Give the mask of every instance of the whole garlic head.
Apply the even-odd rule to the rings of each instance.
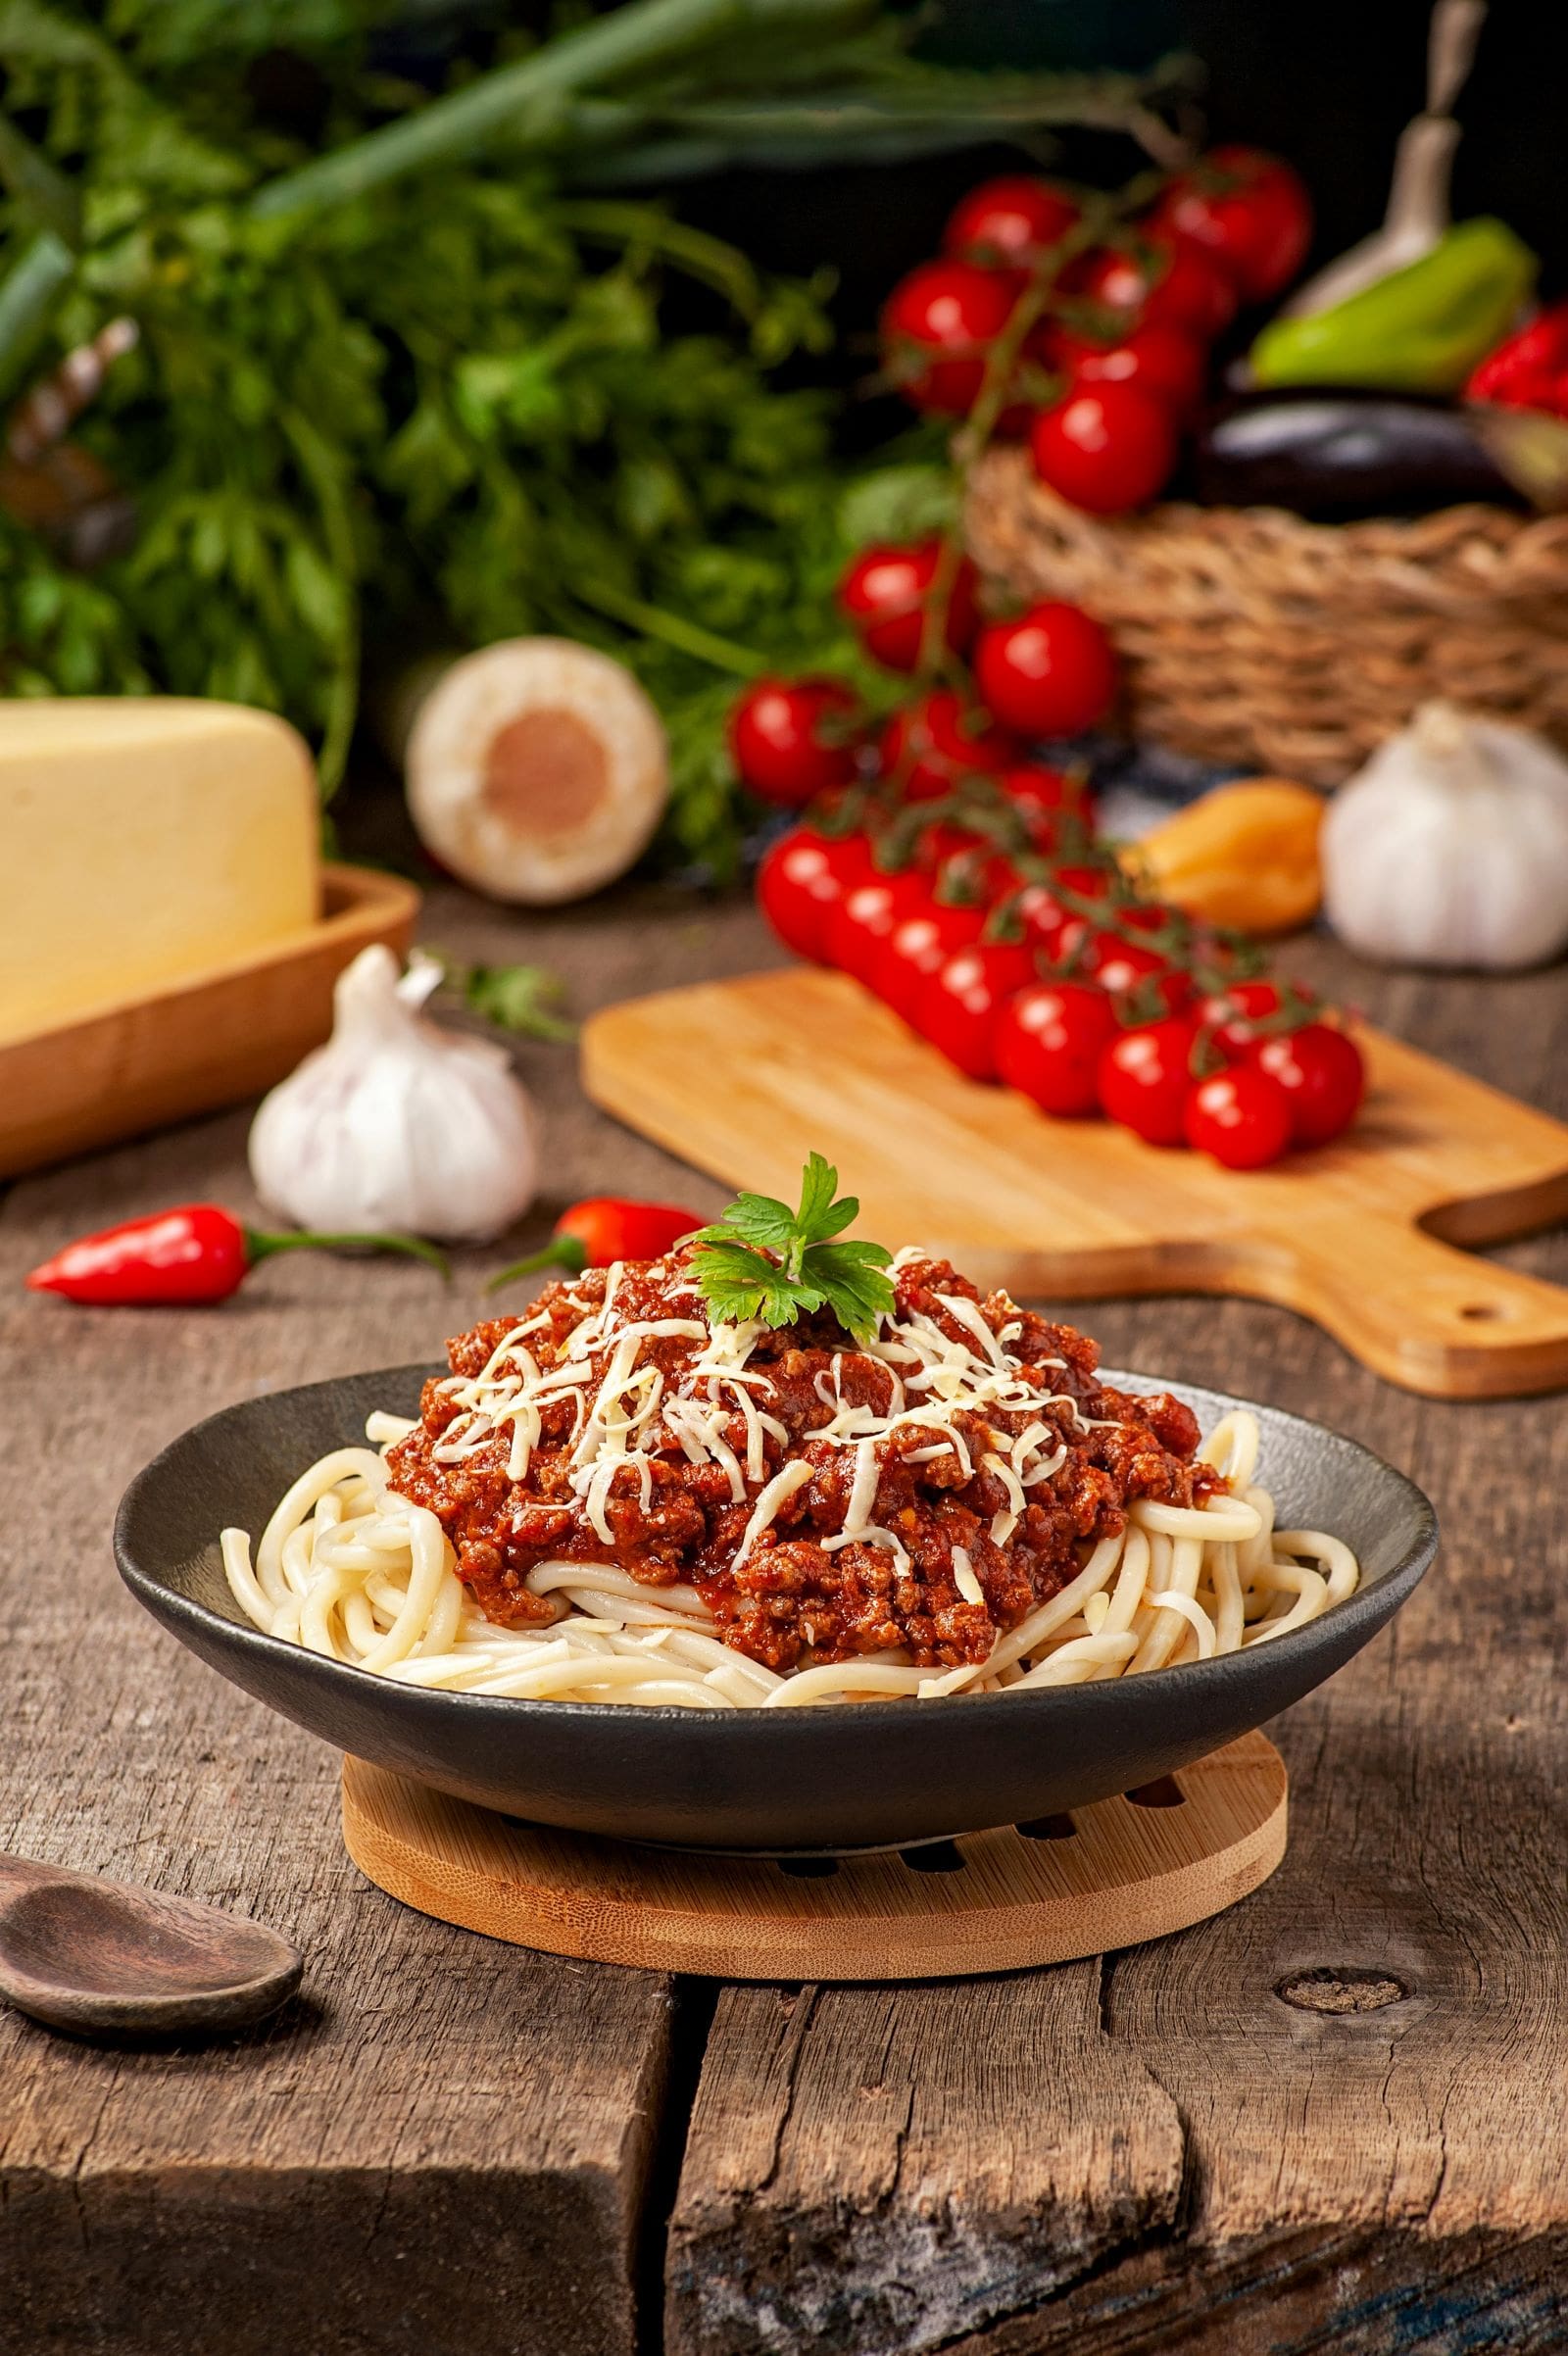
[[[1384,744],[1332,800],[1321,836],[1325,913],[1346,944],[1371,959],[1396,964],[1504,970],[1547,961],[1568,947],[1568,762],[1538,734],[1435,701],[1422,706],[1406,728]]]
[[[528,1207],[537,1188],[533,1108],[503,1049],[493,1044],[442,1030],[419,1010],[442,977],[439,962],[416,953],[405,976],[390,949],[376,944],[364,950],[336,980],[333,1036],[264,1099],[250,1132],[249,1156],[253,1180],[267,1207],[305,1228],[339,1232],[393,1231],[445,1241],[485,1241],[497,1236]]]

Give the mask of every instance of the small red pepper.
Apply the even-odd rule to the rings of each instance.
[[[1473,372],[1464,389],[1465,400],[1518,408],[1535,409],[1568,418],[1568,300],[1547,307],[1487,356]]]
[[[490,1278],[485,1289],[490,1293],[517,1278],[548,1266],[561,1266],[573,1275],[617,1261],[658,1258],[705,1223],[699,1215],[677,1206],[597,1197],[571,1205],[560,1219],[548,1245]]]
[[[56,1293],[74,1301],[95,1304],[215,1303],[231,1297],[256,1261],[279,1252],[296,1249],[362,1246],[417,1256],[448,1273],[445,1255],[423,1240],[377,1234],[263,1233],[245,1227],[228,1212],[209,1203],[172,1209],[111,1228],[73,1243],[26,1276],[28,1289]]]

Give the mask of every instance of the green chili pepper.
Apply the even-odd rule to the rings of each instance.
[[[1332,307],[1305,317],[1275,319],[1257,337],[1250,354],[1254,382],[1261,387],[1302,384],[1364,386],[1390,391],[1452,393],[1508,330],[1533,287],[1539,261],[1505,223],[1489,216],[1452,226],[1426,256]]]

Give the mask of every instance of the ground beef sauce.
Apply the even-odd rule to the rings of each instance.
[[[712,1373],[714,1338],[685,1252],[619,1269],[607,1310],[605,1271],[551,1285],[520,1318],[483,1322],[449,1345],[452,1375],[425,1385],[419,1425],[387,1455],[393,1488],[438,1514],[456,1552],[458,1573],[488,1619],[514,1627],[550,1621],[560,1604],[529,1593],[527,1573],[546,1559],[613,1562],[652,1588],[678,1583],[700,1591],[728,1644],[774,1669],[895,1652],[918,1665],[953,1666],[985,1658],[997,1637],[1071,1579],[1087,1546],[1120,1530],[1128,1503],[1141,1497],[1187,1505],[1224,1484],[1194,1457],[1200,1432],[1190,1410],[1169,1396],[1132,1397],[1100,1385],[1095,1344],[995,1293],[985,1299],[948,1264],[906,1252],[895,1260],[896,1313],[866,1352],[825,1312],[781,1330],[743,1328]],[[847,1544],[823,1545],[844,1529],[863,1457],[855,1425],[886,1426],[903,1389],[903,1419],[874,1433],[875,1486]],[[741,1552],[760,1494],[787,1462],[809,1471]],[[622,1445],[636,1448],[608,1471],[604,1422],[631,1425]],[[622,1392],[602,1400],[606,1378],[625,1371]],[[637,1325],[688,1329],[626,1336]],[[988,1387],[1004,1398],[963,1402]]]

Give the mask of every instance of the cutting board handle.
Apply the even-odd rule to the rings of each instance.
[[[1348,1205],[1314,1207],[1274,1250],[1260,1253],[1251,1289],[1316,1319],[1349,1350],[1387,1379],[1429,1396],[1471,1399],[1542,1392],[1568,1385],[1568,1290],[1451,1247],[1401,1219]]]

